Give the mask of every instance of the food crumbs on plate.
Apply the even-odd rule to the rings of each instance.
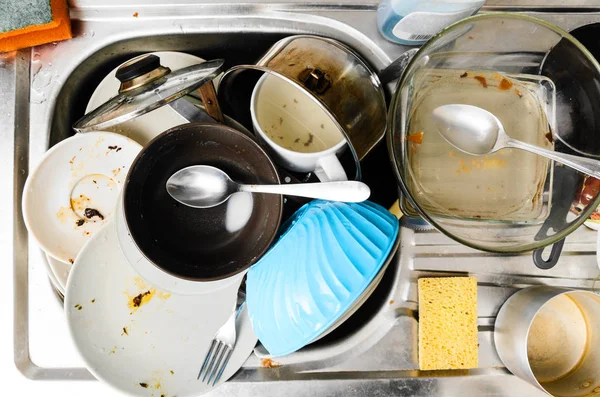
[[[73,164],[76,157],[77,156],[73,156],[73,158],[68,162],[71,164]]]
[[[84,194],[80,194],[78,198],[71,198],[70,201],[71,207],[74,212],[80,211],[84,209],[89,201],[92,200]]]
[[[284,103],[282,107],[285,108],[288,106],[285,104]]]
[[[123,332],[121,335],[121,336],[126,335],[128,336],[129,335],[128,332],[127,327],[124,327],[122,328]]]
[[[281,140],[283,140],[284,137],[283,136],[279,136],[277,137]]]
[[[279,119],[279,123],[281,126],[284,120],[281,116]]]
[[[134,281],[135,286],[140,290],[144,290],[148,289],[146,282],[140,277],[135,277],[133,281]]]
[[[74,262],[74,260],[70,258],[68,260],[72,265]]]
[[[512,82],[505,78],[502,78],[502,79],[499,84],[498,87],[500,90],[509,90],[511,87],[512,89],[513,84]]]
[[[297,99],[294,98],[293,101],[294,103],[298,103]]]
[[[138,11],[137,13],[136,11],[134,14],[133,12],[133,17],[137,18],[139,15]]]
[[[418,132],[410,134],[409,134],[406,139],[411,142],[413,142],[417,144],[421,144],[423,140],[424,136],[424,132]]]
[[[551,143],[555,142],[554,141],[554,140],[552,132],[548,132],[545,136],[547,140]]]
[[[104,220],[104,216],[97,210],[92,208],[85,208],[84,213],[85,217],[89,219],[93,218],[93,217],[97,216],[102,220]]]
[[[92,304],[95,303],[96,300],[94,299],[93,299],[90,301]]]
[[[449,153],[449,157],[454,158],[455,157],[455,153],[452,151],[450,152]]]
[[[108,148],[109,150],[113,150],[117,149],[117,146],[115,145],[113,146],[108,146]]]
[[[294,141],[294,143],[298,143],[300,140],[300,138],[296,138]]]
[[[73,307],[76,308],[78,310],[82,310],[83,307],[79,304],[77,304]]]
[[[174,371],[172,370],[168,371],[173,375],[174,375]]]
[[[134,297],[132,301],[133,307],[140,307],[145,297],[150,296],[145,302],[149,301],[151,298],[151,292],[149,289],[147,292],[141,293],[135,297]]]
[[[389,303],[390,305],[395,303],[395,300],[390,300]]]
[[[522,98],[523,96],[523,94],[517,89],[515,89],[516,94],[520,97],[518,98]]]
[[[121,169],[120,167],[116,169],[111,171],[114,177],[115,177],[120,173]]]
[[[271,358],[263,358],[265,359],[261,359],[261,366],[265,368],[275,368],[280,367],[281,364],[272,360]]]
[[[140,386],[143,388],[148,388],[148,384],[143,382],[140,382],[139,385]]]
[[[324,129],[324,124],[320,124],[320,128],[323,129]]]
[[[314,139],[314,135],[311,133],[309,133],[309,137],[307,141],[304,144],[305,147],[307,147],[311,145]]]
[[[483,76],[474,76],[475,79],[480,82],[481,85],[485,88],[487,88],[487,81],[485,77]]]
[[[76,222],[76,226],[78,227],[82,226],[85,222],[85,220],[83,219],[78,219]]]
[[[475,38],[472,36],[468,36],[468,39],[472,40]]]
[[[464,78],[468,76],[468,74],[469,73],[465,72],[458,77],[463,78]]]
[[[110,350],[109,355],[115,354],[117,349],[119,348],[115,345],[111,351]]]

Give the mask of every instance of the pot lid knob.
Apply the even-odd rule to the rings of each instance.
[[[115,76],[121,83],[119,90],[120,93],[136,88],[156,80],[170,73],[170,69],[161,65],[159,56],[151,54],[146,54],[134,58],[120,66],[117,70]]]

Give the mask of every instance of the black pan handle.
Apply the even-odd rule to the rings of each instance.
[[[533,261],[536,266],[541,269],[546,270],[553,268],[557,263],[561,255],[562,250],[564,245],[565,239],[563,239],[553,244],[551,250],[549,258],[545,261],[542,256],[544,248],[533,251]]]

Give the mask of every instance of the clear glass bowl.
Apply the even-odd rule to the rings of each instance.
[[[443,140],[431,122],[429,115],[434,108],[449,103],[464,103],[486,108],[500,119],[509,135],[556,151],[600,159],[600,112],[596,112],[600,102],[600,65],[584,46],[568,33],[540,19],[518,14],[499,13],[478,15],[461,21],[440,32],[416,53],[399,82],[389,111],[388,143],[396,175],[404,195],[402,205],[405,215],[420,215],[442,232],[463,244],[486,251],[514,253],[538,249],[561,240],[583,223],[600,201],[598,196],[586,206],[577,205],[584,180],[584,174],[534,155],[514,149],[506,149],[489,156],[471,156],[458,151]]]

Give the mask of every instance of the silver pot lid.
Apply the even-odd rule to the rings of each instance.
[[[120,93],[84,116],[74,124],[73,128],[79,132],[85,132],[104,129],[133,119],[165,105],[186,95],[213,79],[223,70],[224,60],[220,59],[208,61],[172,72],[169,68],[160,65],[160,57],[150,54],[146,54],[135,58],[122,65],[117,71],[116,76],[121,82]]]

